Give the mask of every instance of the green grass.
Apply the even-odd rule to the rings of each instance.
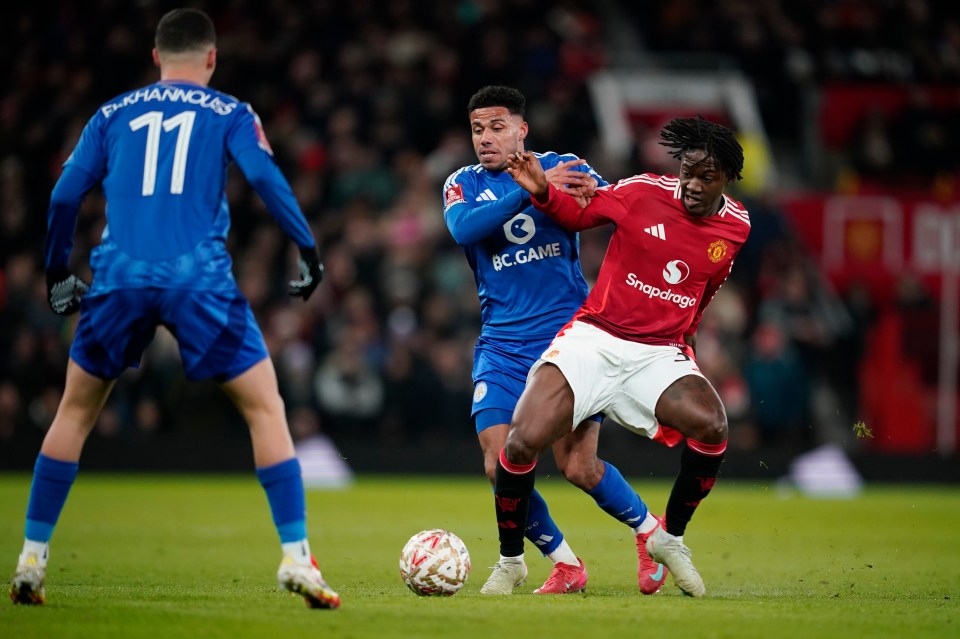
[[[685,537],[709,591],[700,601],[681,596],[669,578],[661,593],[647,598],[637,594],[635,546],[627,528],[606,516],[584,495],[560,480],[537,482],[572,545],[588,566],[590,579],[586,596],[542,597],[530,594],[548,575],[549,563],[528,546],[529,582],[514,597],[484,598],[477,593],[498,553],[491,492],[482,477],[361,478],[351,489],[307,493],[312,546],[327,578],[340,592],[344,603],[338,611],[312,611],[273,585],[279,550],[264,496],[254,477],[190,477],[81,474],[61,519],[52,546],[45,607],[24,607],[0,601],[0,637],[12,639],[94,637],[98,639],[141,637],[212,638],[337,637],[548,638],[557,637],[798,637],[893,637],[910,639],[960,637],[960,487],[870,486],[855,500],[818,500],[783,495],[767,485],[723,481],[699,510]],[[432,527],[450,528],[468,544],[474,569],[465,589],[452,598],[417,598],[401,583],[396,565],[400,549],[413,532]],[[11,572],[21,545],[29,476],[0,474],[0,571]],[[666,502],[669,483],[631,482],[658,512]]]

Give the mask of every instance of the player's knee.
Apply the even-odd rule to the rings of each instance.
[[[573,457],[567,459],[563,465],[558,465],[558,468],[565,479],[575,486],[585,491],[590,491],[599,483],[602,478],[603,470],[603,464],[595,458],[588,462]]]
[[[261,394],[253,398],[252,406],[252,410],[258,413],[263,414],[273,419],[281,418],[286,415],[286,406],[282,396],[278,393]]]
[[[719,444],[725,442],[728,438],[728,424],[726,415],[724,410],[719,410],[703,416],[697,429],[697,433],[693,435],[693,439],[708,444]]]
[[[504,448],[504,452],[508,461],[514,464],[523,465],[531,464],[536,461],[543,447],[535,437],[531,437],[524,429],[513,427],[509,433]]]

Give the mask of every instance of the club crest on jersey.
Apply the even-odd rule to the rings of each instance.
[[[476,385],[473,397],[473,402],[477,403],[483,400],[487,393],[487,386],[485,382],[481,381]]]
[[[462,185],[458,184],[454,184],[446,189],[444,200],[445,198],[445,207],[448,207],[454,204],[463,203],[466,201],[463,195]]]
[[[720,262],[725,257],[727,250],[727,243],[723,240],[716,240],[709,245],[707,253],[710,260],[714,263]]]

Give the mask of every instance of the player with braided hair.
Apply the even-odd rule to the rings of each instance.
[[[732,130],[700,117],[672,119],[661,131],[661,142],[679,162],[679,176],[642,174],[599,189],[585,207],[549,183],[539,162],[530,152],[516,152],[507,161],[507,171],[530,195],[534,206],[571,232],[613,223],[614,229],[596,283],[582,306],[531,368],[524,391],[516,407],[496,470],[495,498],[501,557],[521,554],[528,502],[535,484],[535,466],[541,453],[586,417],[601,412],[630,430],[672,447],[683,443],[679,471],[668,500],[663,525],[657,527],[645,543],[650,557],[666,565],[681,591],[696,598],[705,595],[705,587],[683,538],[689,520],[714,485],[726,449],[728,428],[725,410],[714,388],[699,370],[695,359],[696,331],[706,307],[726,279],[751,227],[744,206],[723,194],[726,185],[742,176],[743,152]]]
[[[670,149],[670,156],[681,161],[685,152],[691,149],[702,149],[708,157],[713,158],[717,168],[732,179],[741,180],[744,161],[743,150],[736,138],[728,128],[709,121],[698,114],[697,118],[677,118],[667,123],[661,131],[661,145]]]

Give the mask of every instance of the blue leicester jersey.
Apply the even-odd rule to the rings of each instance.
[[[508,173],[488,171],[478,164],[461,168],[446,179],[443,191],[445,221],[454,239],[463,249],[474,273],[480,301],[482,322],[481,335],[486,338],[524,341],[551,338],[569,321],[585,299],[588,289],[579,261],[579,238],[577,233],[565,230],[532,206],[528,193],[519,187]],[[545,170],[577,157],[570,154],[559,155],[551,152],[536,155]],[[601,186],[608,184],[588,165],[580,165],[576,169],[591,174]]]
[[[90,256],[94,277],[90,295],[120,288],[170,288],[220,290],[235,287],[225,243],[231,222],[225,190],[228,165],[235,161],[282,228],[301,248],[313,247],[314,239],[289,185],[276,166],[257,115],[249,105],[216,90],[189,82],[162,81],[119,96],[101,106],[85,127],[51,196],[46,261],[47,268],[65,268],[72,244],[73,228],[80,201],[93,185],[101,181],[106,201],[106,224],[100,243]]]

